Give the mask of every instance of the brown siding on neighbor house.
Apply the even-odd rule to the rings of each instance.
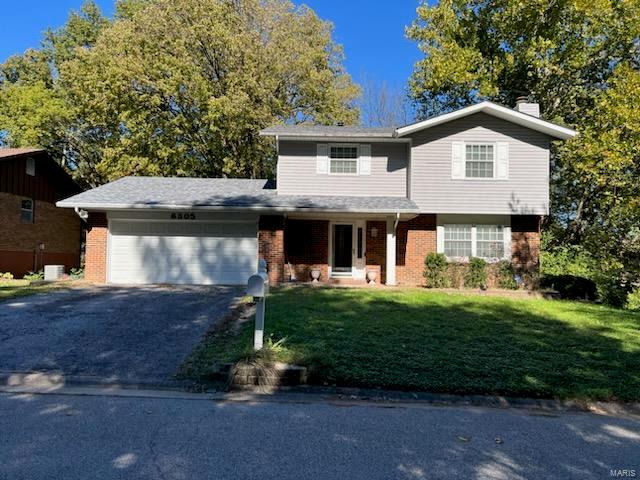
[[[22,223],[21,218],[21,201],[32,197],[16,195],[0,191],[0,272],[8,271],[19,277],[32,270],[41,270],[45,264],[63,264],[67,272],[72,268],[78,268],[80,260],[81,228],[81,221],[74,211],[55,207],[52,203],[37,200],[34,202],[33,223]],[[44,244],[44,250],[39,249],[40,244]]]
[[[424,261],[427,254],[437,250],[436,225],[437,224],[436,215],[423,214],[418,216],[411,220],[406,222],[399,222],[396,233],[396,279],[399,285],[421,285],[423,281]]]
[[[106,283],[107,279],[107,253],[108,223],[106,213],[100,212],[90,212],[88,220],[86,239],[85,268],[85,279],[90,282],[101,283]]]
[[[512,215],[511,220],[512,244],[512,263],[517,271],[521,273],[536,271],[539,265],[540,247],[540,235],[541,217],[536,215]]]
[[[82,191],[53,160],[49,159],[46,153],[35,153],[28,155],[24,155],[0,161],[0,192],[9,193],[47,202],[52,204],[61,199]],[[27,157],[35,158],[35,176],[26,175]]]
[[[270,281],[273,285],[284,281],[284,216],[261,216],[259,222],[258,237],[259,253],[259,257],[267,262],[267,267]]]
[[[296,220],[288,219],[285,225],[285,261],[289,275],[299,281],[305,282],[311,280],[311,269],[320,269],[320,281],[326,281],[328,276],[329,220]]]

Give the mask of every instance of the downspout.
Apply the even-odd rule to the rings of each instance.
[[[397,229],[397,228],[399,221],[400,217],[400,213],[398,211],[396,214],[396,218],[394,224],[394,233]]]
[[[85,210],[83,210],[78,207],[74,207],[74,210],[77,215],[86,223],[88,219],[88,212]]]

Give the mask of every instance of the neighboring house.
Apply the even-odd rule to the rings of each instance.
[[[521,102],[513,109],[486,102],[401,128],[375,128],[308,126],[277,126],[261,131],[261,135],[276,137],[278,148],[277,187],[265,180],[166,178],[128,177],[57,203],[61,206],[81,208],[90,212],[86,259],[86,277],[97,282],[124,283],[169,283],[242,284],[255,269],[258,256],[266,260],[273,283],[293,279],[309,281],[311,268],[321,270],[321,280],[344,278],[364,281],[367,270],[375,270],[384,284],[421,284],[426,253],[443,252],[452,260],[465,260],[474,255],[492,261],[509,258],[519,271],[537,268],[540,219],[549,212],[549,142],[574,136],[576,132],[538,118],[538,104]]]
[[[68,269],[80,267],[81,221],[75,212],[56,207],[55,202],[61,199],[80,192],[81,188],[70,177],[48,154],[45,150],[20,148],[14,149],[0,147],[0,272],[10,272],[19,278],[29,271],[42,270],[45,264],[62,264]]]

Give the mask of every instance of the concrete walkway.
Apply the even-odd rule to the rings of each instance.
[[[216,479],[437,479],[453,478],[476,479],[612,479],[611,471],[633,470],[640,475],[640,420],[582,413],[554,413],[511,409],[465,408],[322,401],[297,403],[279,395],[276,402],[261,397],[261,401],[213,401],[210,397],[170,392],[136,396],[134,392],[122,392],[122,396],[0,394],[0,478],[118,479],[122,478],[163,479],[211,478]]]

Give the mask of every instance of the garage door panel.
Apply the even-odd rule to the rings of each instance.
[[[249,276],[254,273],[257,267],[258,245],[256,224],[213,223],[180,223],[134,222],[114,221],[110,226],[111,236],[109,254],[110,274],[109,278],[111,283],[237,284],[244,284]]]

